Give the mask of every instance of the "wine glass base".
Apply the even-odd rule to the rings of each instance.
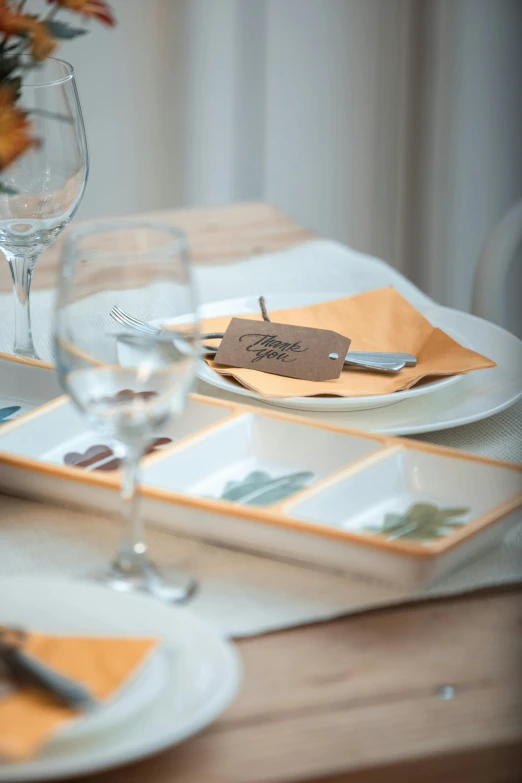
[[[14,348],[13,353],[16,357],[41,361],[40,357],[38,355],[35,350],[23,350]]]
[[[125,569],[117,562],[112,562],[108,567],[92,575],[92,578],[110,588],[121,592],[134,593],[146,593],[163,602],[179,604],[187,601],[194,596],[197,590],[197,582],[189,576],[173,568],[164,568],[160,570],[150,562],[140,565],[139,569]]]

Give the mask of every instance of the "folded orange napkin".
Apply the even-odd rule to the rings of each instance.
[[[96,698],[102,701],[110,698],[140,665],[158,644],[158,640],[149,638],[71,637],[46,635],[39,633],[30,633],[24,643],[23,650],[62,674],[83,683]],[[61,722],[69,720],[81,714],[65,706],[59,705],[50,697],[36,689],[14,689],[0,700],[0,757],[13,761],[31,758],[46,741],[50,739]]]
[[[318,382],[283,377],[249,369],[237,369],[215,363],[207,358],[208,365],[219,374],[232,377],[241,384],[267,398],[324,395],[344,397],[385,394],[410,388],[426,377],[454,375],[495,366],[495,362],[476,352],[465,348],[440,329],[435,327],[392,286],[366,292],[350,297],[304,307],[268,312],[272,321],[282,323],[333,330],[352,339],[350,351],[394,351],[411,353],[419,359],[416,367],[406,367],[396,375],[345,368],[337,380]],[[225,332],[232,315],[203,320],[202,332]],[[243,319],[262,320],[261,314],[241,315]]]

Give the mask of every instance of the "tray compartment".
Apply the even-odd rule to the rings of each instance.
[[[121,455],[117,445],[110,439],[101,434],[88,430],[84,418],[68,400],[64,398],[56,404],[35,411],[33,415],[0,433],[0,450],[18,456],[39,460],[56,465],[66,465],[90,471],[95,470],[112,471],[118,469]],[[182,418],[151,438],[150,448],[152,453],[170,446],[180,440],[229,417],[231,413],[230,409],[190,399]]]
[[[500,466],[411,448],[392,450],[366,467],[348,473],[322,490],[310,493],[299,502],[289,504],[286,511],[294,517],[341,530],[379,536],[391,542],[400,540],[425,545],[442,540],[480,518],[491,514],[495,508],[513,500],[522,492],[522,473]]]
[[[192,442],[175,449],[145,469],[143,479],[144,485],[202,497],[225,500],[244,505],[271,506],[330,474],[382,448],[382,440],[350,435],[280,419],[248,413],[240,416]]]
[[[42,404],[60,396],[62,392],[60,388],[54,371],[40,367],[0,357],[0,427]]]

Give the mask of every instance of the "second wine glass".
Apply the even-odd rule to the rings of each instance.
[[[56,238],[70,221],[80,204],[88,174],[88,154],[83,119],[72,66],[61,60],[50,58],[36,68],[31,56],[22,56],[20,61],[23,80],[19,104],[28,114],[36,143],[2,172],[0,196],[0,247],[8,261],[13,281],[14,301],[14,353],[21,357],[38,358],[33,341],[29,296],[33,271],[38,257]]]
[[[137,590],[146,591],[165,601],[179,601],[191,596],[195,587],[194,581],[172,569],[162,573],[149,561],[138,503],[138,476],[140,459],[154,441],[169,435],[170,422],[182,415],[188,393],[195,378],[199,352],[197,308],[191,269],[184,235],[173,228],[148,222],[124,221],[77,230],[65,237],[58,288],[55,324],[55,345],[56,365],[61,383],[87,421],[101,434],[116,443],[115,451],[122,459],[123,531],[120,548],[111,565],[98,577],[111,587],[127,591]],[[112,320],[110,313],[115,305],[148,323],[163,324],[181,316],[183,325],[172,332],[172,340],[158,334],[127,333]]]

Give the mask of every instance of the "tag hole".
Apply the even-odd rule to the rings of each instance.
[[[329,356],[329,358],[333,360],[337,360],[339,357],[338,353],[330,353]]]

